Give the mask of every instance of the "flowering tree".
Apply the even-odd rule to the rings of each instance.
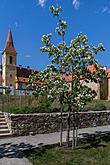
[[[63,129],[62,118],[64,102],[65,99],[64,94],[65,91],[69,91],[69,89],[70,85],[65,82],[65,78],[59,74],[58,70],[56,70],[58,69],[54,67],[56,66],[51,65],[49,66],[44,70],[36,74],[33,75],[35,76],[30,76],[29,82],[30,86],[30,87],[34,92],[33,94],[37,97],[42,96],[46,96],[52,101],[54,101],[56,99],[59,101],[60,105],[61,118],[60,127],[60,146],[62,146],[62,133]]]
[[[33,77],[31,77],[31,81],[33,85],[32,85],[38,95],[41,94],[46,94],[49,98],[54,99],[58,97],[60,101],[62,109],[63,108],[62,104],[68,104],[68,109],[67,132],[67,144],[69,147],[70,135],[70,127],[71,121],[72,121],[73,128],[72,126],[73,133],[72,146],[73,149],[77,145],[77,141],[78,119],[78,111],[83,108],[85,104],[89,101],[93,100],[94,97],[95,99],[96,94],[95,90],[92,90],[89,86],[88,88],[88,83],[94,82],[97,83],[106,76],[105,70],[101,68],[100,67],[95,57],[98,52],[104,51],[103,45],[101,44],[100,43],[97,47],[88,44],[88,40],[87,36],[82,34],[83,33],[79,33],[77,37],[72,40],[68,46],[66,43],[65,38],[66,30],[68,26],[66,21],[62,20],[60,17],[60,12],[62,11],[61,7],[57,7],[57,8],[51,5],[50,10],[54,17],[57,17],[58,21],[58,25],[56,29],[56,33],[61,37],[61,41],[58,45],[54,45],[51,40],[52,36],[52,34],[44,35],[42,38],[43,48],[42,46],[41,51],[47,53],[49,58],[51,59],[51,65],[44,70]],[[89,68],[90,65],[94,65],[95,71],[91,72]],[[65,80],[69,75],[70,79],[69,83]],[[41,82],[36,85],[33,83],[34,81]],[[62,115],[62,111],[61,109],[61,113]]]

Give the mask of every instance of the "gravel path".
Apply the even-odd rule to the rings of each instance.
[[[1,139],[0,140],[0,165],[32,165],[25,157],[24,153],[23,155],[23,150],[32,149],[30,148],[36,147],[40,147],[42,145],[54,144],[59,142],[59,133],[55,132],[57,133],[45,134],[38,134],[34,136],[22,136],[13,138]],[[86,136],[90,134],[99,134],[103,133],[110,132],[110,125],[106,126],[98,127],[94,127],[82,129],[79,130],[79,136],[82,137]],[[63,132],[63,140],[65,143],[66,136],[66,132]]]

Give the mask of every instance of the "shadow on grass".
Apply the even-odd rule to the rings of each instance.
[[[106,147],[106,142],[110,142],[110,132],[105,131],[101,132],[103,131],[97,131],[93,134],[86,133],[78,134],[82,136],[81,140],[80,138],[79,140],[79,144],[81,144],[82,145],[83,143],[83,148],[86,149],[90,148],[95,147],[93,148],[102,147]]]
[[[58,142],[57,144],[48,145],[42,146],[42,145],[38,147],[34,148],[29,149],[31,150],[25,150],[24,153],[26,156],[27,157],[31,156],[30,155],[30,154],[35,156],[32,157],[40,156],[41,158],[45,152],[50,149],[60,146]]]
[[[105,147],[107,146],[107,142],[110,142],[110,132],[104,132],[98,131],[93,134],[90,134],[86,133],[80,134],[82,138],[79,138],[79,147],[78,145],[77,149],[86,149],[84,150],[92,148]],[[39,157],[43,157],[47,151],[48,150],[55,149],[53,148],[59,147],[59,143],[56,144],[43,146],[42,143],[39,147],[25,151],[25,154],[28,159],[30,156],[31,160],[35,161],[33,160],[35,160]],[[66,143],[63,143],[63,148],[62,146],[61,150],[65,150],[69,151],[71,148],[72,147],[68,148],[66,147]]]
[[[79,147],[78,145],[77,149],[87,149],[91,148],[106,147],[107,145],[106,141],[107,142],[110,142],[110,133],[106,132],[95,132],[95,134],[89,134],[87,133],[81,134],[82,136],[83,137],[79,139]],[[33,159],[34,161],[38,155],[38,157],[43,157],[43,156],[46,152],[46,151],[50,149],[50,150],[54,148],[59,147],[59,143],[56,144],[43,146],[42,145],[39,147],[29,150],[25,151],[25,153],[26,157],[27,157],[31,156]],[[72,147],[68,148],[67,147],[66,143],[63,143],[63,147],[60,149],[66,150],[70,150],[71,148]]]

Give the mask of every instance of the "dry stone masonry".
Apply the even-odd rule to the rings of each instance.
[[[32,134],[42,134],[56,132],[60,130],[60,113],[39,113],[35,114],[9,114],[7,115],[8,119],[7,121],[9,122],[10,128],[13,136],[27,135]],[[110,111],[99,111],[95,112],[80,112],[78,116],[79,120],[78,125],[79,128],[84,128],[98,126],[110,125]],[[66,130],[67,116],[69,114],[65,113],[63,115],[63,130]]]

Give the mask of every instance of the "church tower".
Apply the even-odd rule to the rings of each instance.
[[[2,54],[2,85],[5,86],[16,87],[16,77],[17,73],[16,64],[16,60],[17,54],[15,49],[14,46],[12,35],[11,31],[9,31],[8,34],[7,40],[6,42],[6,46]]]

